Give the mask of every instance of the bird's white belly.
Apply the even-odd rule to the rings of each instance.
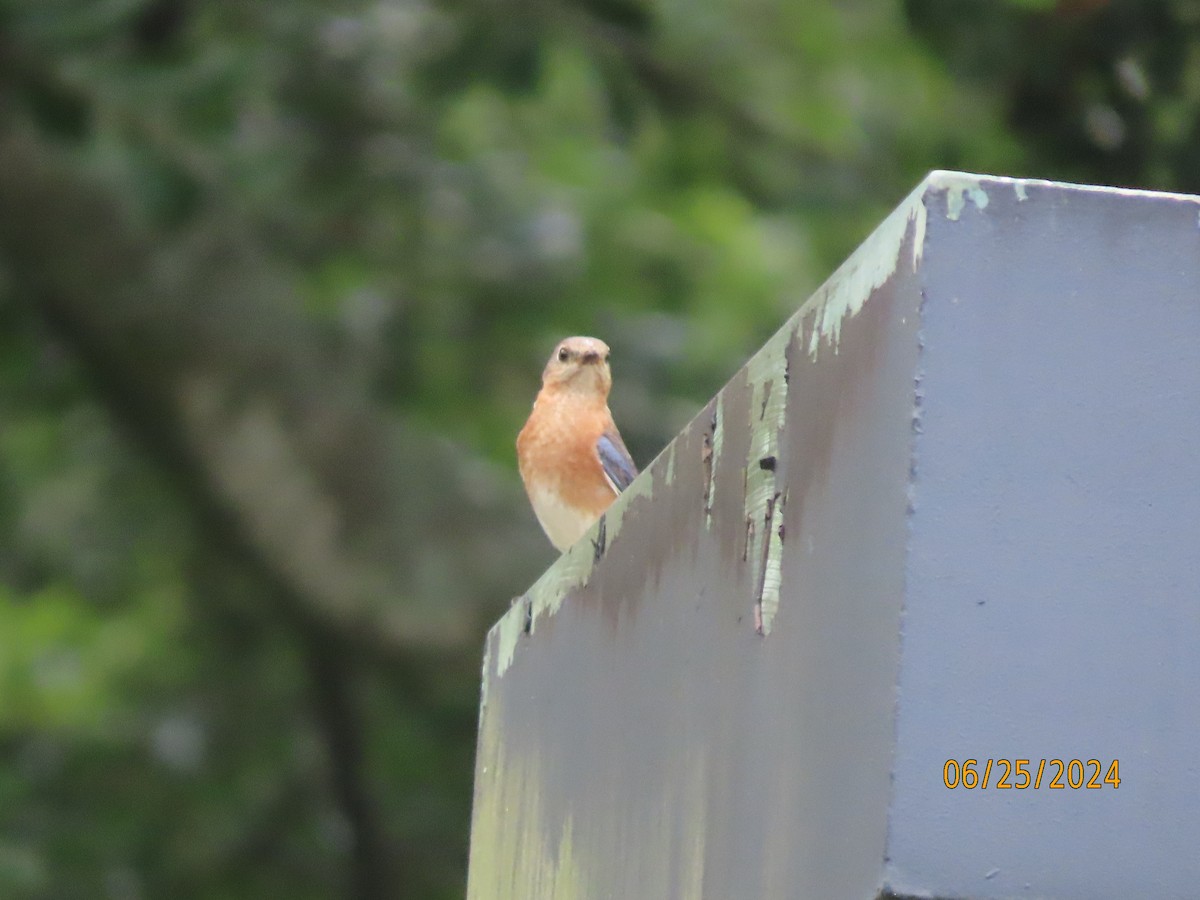
[[[560,552],[564,551],[580,539],[596,521],[598,517],[563,503],[557,492],[540,485],[531,486],[530,498],[536,517],[552,543]]]

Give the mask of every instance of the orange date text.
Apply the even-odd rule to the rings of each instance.
[[[943,768],[943,781],[946,789],[1010,789],[1021,790],[1034,789],[1065,790],[1119,788],[1121,781],[1119,774],[1119,759],[1106,762],[1096,759],[1061,759],[987,758],[947,759]]]

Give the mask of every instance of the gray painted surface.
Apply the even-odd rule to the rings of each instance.
[[[490,633],[484,667],[469,898],[871,898],[882,892],[935,897],[1200,897],[1200,799],[1195,748],[1200,747],[1200,298],[1200,200],[934,173],[638,479],[593,535],[564,555]],[[941,779],[946,758],[1119,758],[1123,780],[1118,790],[946,790]],[[779,609],[757,634],[755,605]]]
[[[984,210],[968,203],[957,221],[929,215],[922,272],[921,428],[915,446],[915,510],[911,516],[889,877],[899,887],[970,897],[1200,897],[1200,232],[1195,201],[1030,185],[1022,202],[1011,187],[994,185]],[[945,758],[977,757],[1119,759],[1123,780],[1118,790],[947,790],[939,784]]]

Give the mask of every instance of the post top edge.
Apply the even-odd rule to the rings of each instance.
[[[922,193],[932,190],[945,190],[970,186],[984,187],[988,185],[1051,188],[1077,192],[1100,193],[1120,196],[1154,198],[1165,198],[1196,203],[1200,203],[1200,195],[1184,193],[1069,182],[1037,178],[1006,176],[951,170],[934,169],[930,171],[918,185],[918,191]]]

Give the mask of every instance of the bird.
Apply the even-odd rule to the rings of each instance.
[[[530,414],[516,441],[519,471],[537,519],[553,546],[561,553],[579,540],[635,478],[638,471],[615,425],[607,401],[612,384],[608,345],[594,337],[576,336],[559,341],[544,368],[541,387]]]

